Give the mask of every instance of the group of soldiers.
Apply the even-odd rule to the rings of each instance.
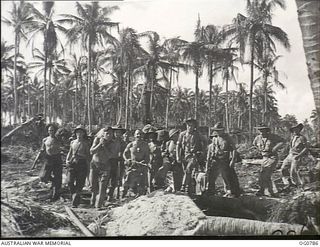
[[[164,130],[158,130],[149,124],[134,132],[133,141],[129,142],[129,132],[120,126],[102,128],[94,137],[92,141],[88,140],[85,126],[79,125],[74,130],[74,135],[66,158],[67,180],[72,199],[72,207],[78,207],[81,200],[81,193],[87,181],[92,193],[90,204],[97,209],[102,208],[105,200],[114,201],[114,195],[126,197],[129,191],[137,196],[145,194],[157,189],[185,192],[192,196],[196,194],[197,183],[200,184],[200,192],[216,195],[216,181],[220,174],[224,182],[225,197],[239,197],[243,192],[240,187],[235,167],[236,163],[241,161],[232,138],[226,133],[221,123],[214,125],[209,141],[198,131],[196,119],[187,119],[185,122],[186,130],[182,131],[178,129]],[[277,151],[281,148],[285,141],[279,136],[272,134],[268,126],[262,125],[255,128],[260,132],[253,142],[253,146],[261,153],[259,183],[260,188],[256,195],[263,196],[266,188],[272,196],[277,196],[273,190],[271,176],[278,163]],[[55,125],[48,125],[48,137],[43,139],[41,153],[45,159],[45,163],[40,172],[41,182],[52,182],[52,201],[58,200],[61,192],[63,164],[61,154],[61,142],[55,135],[56,129]],[[290,128],[292,135],[289,156],[284,160],[281,170],[283,181],[287,186],[298,186],[303,183],[299,175],[298,169],[301,159],[308,151],[306,137],[300,134],[303,125],[299,124]],[[172,173],[173,183],[168,182],[167,175],[170,170]]]

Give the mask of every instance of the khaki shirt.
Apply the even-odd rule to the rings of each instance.
[[[118,156],[120,151],[120,143],[115,141],[116,140],[110,140],[110,141],[99,148],[96,153],[93,154],[92,161],[98,162],[101,163],[107,163],[110,159],[114,159],[119,157]],[[93,145],[94,146],[98,145],[100,141],[100,138],[95,138]]]
[[[305,148],[307,148],[307,139],[303,135],[299,135],[297,136],[292,136],[291,140],[290,141],[290,153],[294,154],[298,154]]]
[[[207,161],[209,161],[214,158],[223,159],[229,159],[230,157],[230,151],[231,153],[234,149],[235,151],[235,146],[230,136],[226,134],[223,134],[225,135],[214,137],[212,139],[212,143],[209,145],[207,155]]]
[[[256,136],[253,142],[253,145],[258,148],[258,149],[263,157],[267,157],[276,156],[276,153],[273,153],[272,150],[278,143],[283,142],[284,142],[284,139],[277,135],[273,134],[269,134],[267,138],[263,138],[261,134],[257,136]]]
[[[204,147],[203,140],[203,139],[199,133],[200,132],[195,131],[191,133],[189,133],[185,130],[186,131],[181,132],[178,139],[177,144],[182,150],[181,154],[186,158],[187,158],[199,151],[203,151],[203,145]]]

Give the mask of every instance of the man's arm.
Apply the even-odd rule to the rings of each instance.
[[[181,159],[182,143],[183,133],[180,133],[179,136],[177,143],[176,150],[176,159],[178,163],[181,163]]]
[[[93,155],[97,153],[102,146],[103,144],[102,138],[100,138],[100,141],[98,137],[95,137],[95,138],[92,145],[90,149],[90,153]]]
[[[69,164],[71,160],[72,154],[72,147],[73,141],[71,141],[69,151],[66,158],[66,163]]]
[[[303,136],[301,136],[301,140],[304,146],[304,148],[299,154],[295,156],[295,159],[299,159],[300,158],[305,154],[306,154],[308,150],[308,146],[306,138]]]
[[[123,153],[123,158],[127,163],[130,159],[130,148],[132,147],[132,143],[129,143],[125,149]]]

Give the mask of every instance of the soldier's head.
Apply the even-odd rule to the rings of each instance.
[[[212,129],[213,130],[211,136],[214,137],[223,135],[224,131],[224,128],[221,122],[217,122],[219,123],[216,123]]]
[[[290,132],[294,135],[299,135],[304,126],[302,123],[300,123],[290,128]]]
[[[197,121],[194,119],[190,119],[192,118],[188,119],[187,119],[185,123],[186,123],[187,131],[190,132],[194,132],[196,129],[197,125]]]
[[[268,137],[268,136],[270,132],[270,128],[264,124],[260,124],[259,126],[255,127],[259,132],[262,137],[264,138]]]
[[[143,134],[142,130],[138,129],[137,129],[134,134],[135,140],[142,140],[142,136]]]
[[[117,125],[111,128],[114,130],[114,134],[115,138],[119,138],[119,140],[126,131],[123,127],[122,129],[122,127],[119,123],[119,125]]]
[[[75,128],[74,132],[77,138],[77,139],[81,139],[85,138],[87,134],[85,133],[87,133],[85,127],[81,125],[79,125]]]
[[[55,125],[51,124],[50,123],[47,127],[47,129],[49,136],[54,137],[57,130],[57,127]]]
[[[106,127],[108,128],[104,128],[103,134],[103,138],[106,140],[110,140],[113,139],[114,129],[113,131],[112,127]]]

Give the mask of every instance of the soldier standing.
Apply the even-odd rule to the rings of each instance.
[[[134,141],[128,144],[123,154],[125,165],[129,167],[124,184],[123,193],[122,197],[125,197],[129,188],[133,189],[134,193],[145,194],[148,186],[148,164],[150,160],[150,153],[148,144],[143,139],[142,135],[144,135],[140,129],[136,130],[134,135],[135,139]]]
[[[111,170],[115,165],[112,163],[116,163],[115,160],[119,153],[118,145],[113,139],[113,129],[110,127],[104,128],[99,133],[94,140],[90,151],[92,155],[92,160],[90,166],[90,178],[91,188],[92,194],[90,204],[100,209],[106,196],[106,191],[110,180],[111,174]]]
[[[72,207],[77,207],[80,203],[81,197],[80,199],[80,194],[85,184],[86,179],[88,171],[90,155],[90,147],[86,137],[87,135],[84,126],[79,125],[75,128],[74,132],[76,136],[75,140],[71,141],[70,148],[66,160],[67,165],[68,169],[68,184],[72,197]]]
[[[145,135],[147,136],[148,140],[148,144],[150,152],[150,163],[151,167],[150,176],[150,182],[149,182],[151,186],[150,190],[153,191],[154,189],[159,187],[159,185],[156,180],[156,176],[160,167],[161,167],[163,163],[163,159],[161,155],[161,148],[158,142],[157,141],[157,134],[156,129],[153,127],[148,130],[148,131]]]
[[[180,133],[177,143],[176,154],[178,163],[182,163],[184,171],[184,175],[182,183],[181,191],[185,191],[192,195],[195,191],[195,183],[194,179],[195,173],[200,168],[199,163],[204,147],[202,140],[202,138],[197,130],[197,121],[194,119],[187,119],[185,123],[186,123],[188,129]]]
[[[274,134],[270,133],[270,128],[264,125],[259,125],[261,126],[256,127],[260,132],[260,134],[254,138],[253,144],[258,150],[262,156],[261,164],[261,168],[259,176],[259,184],[260,188],[256,195],[260,196],[264,195],[265,188],[267,188],[271,196],[276,196],[273,191],[273,186],[271,178],[273,172],[278,162],[277,151],[283,144],[284,140],[280,137]]]
[[[298,169],[298,168],[301,164],[301,158],[306,154],[308,150],[307,141],[306,137],[302,135],[300,133],[304,126],[301,123],[297,125],[290,128],[290,130],[292,133],[292,137],[290,141],[290,150],[288,155],[283,162],[283,164],[281,168],[282,178],[283,181],[285,185],[294,186],[303,185],[303,183],[299,174]]]
[[[55,201],[59,199],[62,182],[62,170],[61,149],[62,143],[56,138],[55,134],[57,130],[55,125],[50,124],[47,128],[49,136],[44,138],[42,142],[42,146],[40,151],[42,156],[45,158],[45,163],[41,170],[40,175],[40,181],[47,183],[48,181],[52,181],[52,190],[53,188],[52,194],[51,201]]]
[[[221,174],[223,178],[225,184],[226,196],[231,197],[238,197],[240,194],[240,190],[237,177],[234,170],[235,158],[235,147],[233,142],[228,134],[224,133],[224,128],[221,123],[217,123],[213,128],[212,139],[212,143],[208,146],[206,169],[206,173],[208,176],[208,194],[213,195],[215,194],[215,184],[217,177]]]
[[[124,168],[123,153],[127,145],[127,143],[123,140],[122,136],[127,131],[120,125],[116,125],[118,126],[112,127],[112,128],[114,132],[114,140],[115,144],[119,150],[118,149],[117,155],[115,161],[111,163],[111,168],[110,172],[111,180],[111,186],[108,193],[109,197],[109,201],[112,201],[115,188],[121,186],[122,184],[122,179],[124,172]]]

